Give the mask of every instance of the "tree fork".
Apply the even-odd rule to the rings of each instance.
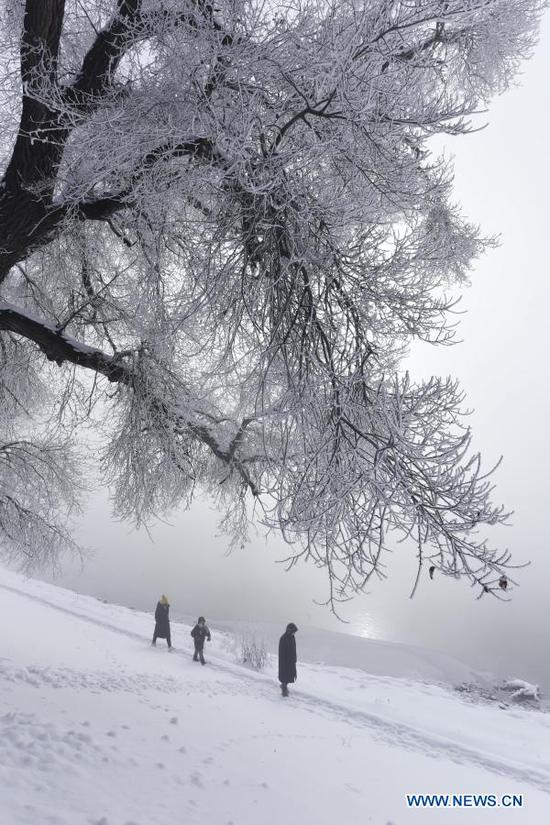
[[[91,112],[108,87],[109,80],[127,46],[129,25],[141,6],[140,0],[118,0],[117,14],[106,29],[98,33],[96,40],[83,59],[81,70],[74,84],[63,90],[58,88],[57,61],[65,11],[65,0],[26,0],[20,51],[22,87],[22,108],[19,128],[13,151],[0,185],[0,284],[11,268],[38,247],[47,243],[63,215],[51,205],[57,172],[72,127],[62,107],[72,102]],[[43,83],[46,78],[54,95],[59,95],[59,108],[53,109],[44,103],[36,92],[38,78]]]

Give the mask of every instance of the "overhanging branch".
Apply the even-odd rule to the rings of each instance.
[[[110,355],[97,348],[86,345],[47,322],[4,302],[0,302],[0,330],[9,331],[37,344],[47,358],[60,366],[65,363],[70,363],[103,375],[111,382],[125,385],[133,389],[136,383],[136,376],[132,365],[122,361],[120,356]],[[171,420],[176,429],[180,428],[187,431],[208,447],[217,458],[239,474],[246,486],[256,498],[260,493],[244,464],[236,455],[246,429],[252,419],[245,419],[238,427],[236,434],[226,449],[222,448],[216,436],[208,425],[185,418],[176,410],[170,409],[165,400],[152,396],[149,402],[164,414],[167,420]]]
[[[68,362],[94,371],[105,375],[109,381],[131,385],[131,373],[125,365],[121,363],[119,358],[107,354],[98,349],[83,344],[47,322],[36,318],[6,303],[0,303],[0,330],[10,331],[36,343],[50,361],[54,361],[59,365]]]

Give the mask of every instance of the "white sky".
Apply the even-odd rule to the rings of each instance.
[[[550,294],[548,266],[550,168],[549,135],[550,19],[547,15],[536,57],[525,66],[521,84],[493,104],[487,116],[490,125],[480,133],[446,142],[456,159],[456,198],[468,218],[481,224],[484,233],[501,235],[501,246],[479,261],[472,275],[472,287],[464,294],[459,338],[464,342],[451,349],[420,348],[411,359],[410,370],[417,376],[439,374],[458,376],[467,393],[476,448],[484,454],[487,467],[504,454],[504,462],[494,478],[498,485],[495,497],[515,512],[512,526],[501,531],[501,541],[512,550],[518,562],[532,561],[531,567],[516,573],[522,587],[514,591],[512,603],[502,604],[489,597],[477,602],[465,582],[424,580],[414,601],[408,599],[414,573],[414,557],[402,546],[389,559],[391,576],[387,582],[374,583],[371,593],[343,609],[355,631],[443,648],[476,664],[514,676],[545,681],[550,691],[550,665],[545,659],[550,643],[546,593],[550,585],[550,555],[548,551],[549,420],[550,412],[547,360]],[[323,572],[303,565],[286,574],[272,562],[286,554],[280,540],[255,538],[245,550],[225,558],[226,543],[215,534],[216,516],[206,504],[197,502],[192,511],[152,530],[153,544],[144,532],[136,533],[114,521],[102,495],[95,496],[83,521],[84,540],[99,550],[81,574],[68,569],[59,582],[136,607],[153,607],[161,591],[170,592],[175,609],[214,617],[305,622],[338,629],[338,622],[311,601],[324,595]]]

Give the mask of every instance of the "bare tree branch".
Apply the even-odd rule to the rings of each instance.
[[[137,380],[132,365],[122,360],[120,355],[111,356],[97,349],[81,343],[61,330],[53,328],[48,324],[5,304],[0,303],[0,330],[12,332],[37,344],[48,360],[53,361],[59,366],[65,363],[70,363],[103,375],[111,382],[125,385],[132,388]],[[251,423],[252,419],[245,419],[238,427],[236,434],[227,448],[223,449],[210,428],[203,424],[183,418],[175,408],[170,408],[166,401],[151,394],[148,403],[160,410],[167,421],[172,420],[173,426],[183,428],[191,433],[208,447],[217,458],[237,471],[253,495],[257,496],[259,492],[248,471],[236,455],[246,427]]]
[[[431,154],[434,134],[468,134],[471,117],[510,85],[536,40],[542,0],[426,0],[422,3],[368,2],[267,3],[234,0],[143,3],[138,0],[87,0],[86,4],[26,0],[22,19],[0,0],[7,24],[0,33],[5,60],[0,67],[0,108],[6,121],[2,151],[7,161],[0,189],[0,446],[30,439],[24,428],[41,422],[46,433],[26,469],[31,477],[43,453],[71,476],[69,455],[83,419],[101,428],[103,478],[113,486],[117,514],[138,521],[189,503],[196,487],[214,493],[226,512],[224,526],[243,537],[251,492],[266,528],[280,530],[292,547],[288,564],[305,557],[327,570],[331,606],[384,574],[384,552],[401,539],[418,555],[418,586],[424,569],[466,579],[478,590],[502,595],[501,577],[512,565],[509,550],[490,546],[486,531],[506,520],[465,425],[462,391],[456,382],[435,377],[417,383],[404,372],[402,362],[413,340],[448,346],[455,341],[458,292],[467,281],[477,256],[491,245],[453,203],[451,162]],[[23,530],[19,549],[26,554],[23,523],[33,508],[21,486],[0,532]],[[33,523],[43,542],[52,517],[54,501],[49,498]],[[62,430],[61,453],[46,452]],[[55,370],[40,355],[54,363],[83,368]],[[20,77],[8,68],[19,58]]]

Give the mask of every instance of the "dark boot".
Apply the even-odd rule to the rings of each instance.
[[[288,697],[289,693],[288,694],[288,689],[286,684],[281,684],[282,696],[284,697]]]

